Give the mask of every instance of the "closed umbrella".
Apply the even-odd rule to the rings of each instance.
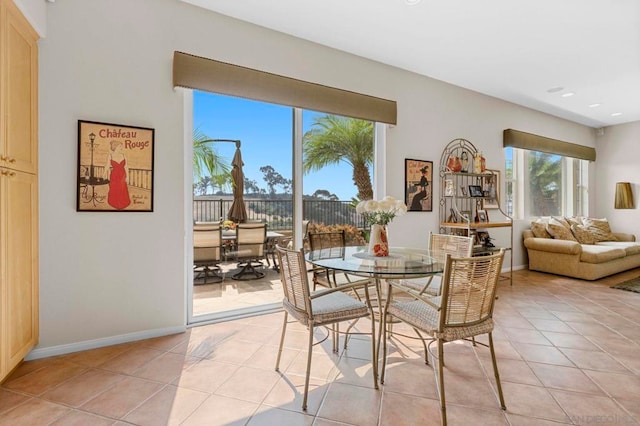
[[[228,213],[229,219],[238,222],[245,222],[247,217],[246,209],[243,197],[244,183],[244,177],[242,168],[244,164],[242,158],[239,143],[236,143],[237,148],[232,163],[232,169],[231,173],[233,184],[233,201]]]

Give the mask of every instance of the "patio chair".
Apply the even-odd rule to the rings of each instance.
[[[194,247],[193,258],[195,275],[194,280],[194,285],[212,283],[217,283],[223,281],[223,277],[219,265],[223,257],[221,226],[218,222],[200,222],[193,225],[193,243]],[[202,277],[204,278],[204,283],[198,283],[195,281]]]
[[[365,287],[366,301],[359,301],[342,292],[343,288],[324,289],[316,292],[310,292],[305,260],[303,250],[292,250],[277,246],[276,248],[280,263],[280,273],[284,295],[283,301],[284,319],[275,370],[279,372],[279,367],[289,315],[308,328],[309,333],[308,340],[306,373],[302,409],[306,411],[307,407],[307,401],[315,328],[319,326],[334,326],[341,322],[358,319],[367,316],[371,318],[371,326],[370,331],[372,348],[372,374],[375,388],[378,389],[377,374],[377,361],[373,315],[368,292]],[[322,343],[326,338],[317,343]]]
[[[254,280],[264,277],[264,272],[259,271],[255,268],[264,268],[263,260],[265,259],[266,227],[266,223],[251,222],[253,223],[239,223],[236,228],[236,242],[234,250],[226,255],[233,257],[237,260],[240,271],[230,277],[235,280]]]
[[[429,249],[432,256],[440,263],[444,263],[446,255],[449,254],[455,257],[471,257],[473,249],[473,238],[446,234],[436,234],[429,232]],[[405,286],[422,294],[434,296],[439,296],[441,289],[441,275],[433,275],[425,278],[405,279],[392,280],[394,283]]]
[[[436,377],[436,384],[439,391],[442,424],[447,425],[444,380],[444,343],[463,339],[467,340],[481,334],[488,334],[488,346],[490,350],[499,399],[500,407],[506,410],[493,344],[492,333],[494,325],[492,317],[498,280],[504,256],[504,248],[498,254],[479,257],[454,258],[450,254],[446,254],[441,297],[433,298],[392,281],[388,281],[388,296],[383,315],[385,325],[390,316],[409,325],[421,336],[421,332],[428,334],[430,342],[427,348],[424,336],[422,340],[425,353],[435,357],[431,350],[431,344],[436,343],[438,350],[438,365]],[[383,327],[383,359],[381,383],[384,383],[387,349],[387,327]],[[397,299],[397,291],[407,293],[411,298]],[[425,359],[428,364],[428,358],[425,354]]]

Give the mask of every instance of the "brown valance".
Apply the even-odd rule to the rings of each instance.
[[[591,161],[596,161],[596,152],[594,148],[549,138],[511,129],[505,129],[503,132],[503,146],[524,149],[586,160]]]
[[[253,69],[175,51],[173,61],[173,87],[184,87],[278,104],[390,124],[397,124],[397,102],[282,76]]]

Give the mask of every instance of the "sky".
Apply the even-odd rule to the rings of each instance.
[[[194,127],[212,139],[241,139],[241,151],[245,165],[243,169],[246,178],[257,181],[259,187],[268,189],[259,167],[270,165],[285,178],[292,179],[292,135],[293,109],[289,107],[198,91],[194,91],[193,123]],[[357,190],[352,180],[352,167],[346,161],[337,166],[329,166],[319,171],[306,174],[303,181],[303,194],[310,195],[321,188],[337,195],[340,200],[349,200],[356,195]],[[217,152],[228,164],[232,161],[236,146],[232,143],[219,143],[214,145]],[[303,132],[309,130],[314,117],[319,113],[304,110],[303,115]]]

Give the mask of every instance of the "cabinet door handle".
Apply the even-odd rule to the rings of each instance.
[[[4,176],[12,177],[15,176],[16,173],[11,171],[4,170],[0,173]]]
[[[16,159],[14,158],[8,158],[8,162],[11,163],[15,163],[16,161]]]
[[[16,159],[5,156],[0,156],[0,161],[3,161],[11,163],[15,163],[16,161]]]

